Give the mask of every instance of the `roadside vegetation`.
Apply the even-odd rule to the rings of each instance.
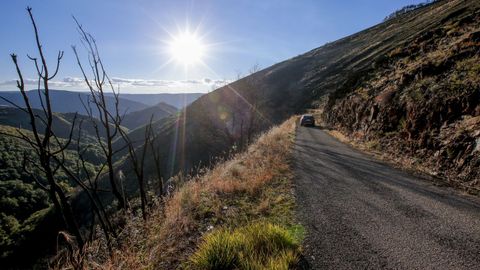
[[[299,246],[301,240],[294,230],[288,230],[280,226],[265,222],[260,222],[251,224],[232,230],[220,229],[205,236],[199,248],[191,257],[192,268],[197,269],[290,269],[293,265],[297,263]]]
[[[91,269],[173,269],[177,267],[195,269],[287,269],[297,262],[301,251],[300,245],[304,229],[294,221],[294,199],[290,166],[290,151],[294,139],[295,119],[292,118],[280,126],[272,129],[264,134],[244,152],[237,154],[195,177],[188,179],[177,178],[180,187],[154,209],[149,219],[145,222],[137,215],[132,214],[120,237],[123,243],[110,257],[102,254],[105,250],[101,237],[87,246],[84,256],[77,258],[76,264],[83,260],[83,267]]]

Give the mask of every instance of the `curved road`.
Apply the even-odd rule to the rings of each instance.
[[[460,195],[451,189],[435,187],[431,183],[380,162],[338,141],[320,129],[300,127],[297,132],[294,154],[295,186],[298,205],[297,214],[307,231],[305,242],[305,258],[310,269],[480,269],[480,201],[474,198]]]

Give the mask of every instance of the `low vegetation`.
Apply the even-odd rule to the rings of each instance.
[[[145,223],[136,215],[128,222],[120,236],[122,244],[114,252],[112,258],[101,254],[104,245],[99,239],[88,246],[85,255],[84,267],[98,269],[115,269],[120,268],[133,269],[173,269],[177,267],[200,269],[286,269],[298,260],[303,229],[295,221],[293,211],[294,205],[289,158],[292,143],[294,138],[295,120],[292,118],[280,126],[272,129],[263,135],[243,153],[238,154],[197,176],[190,179],[177,178],[176,182],[179,188],[154,209],[151,216]],[[232,267],[220,268],[230,262]]]
[[[247,225],[234,230],[220,229],[205,236],[199,248],[191,257],[192,268],[197,269],[289,269],[298,261],[298,253],[300,245],[300,239],[295,235],[295,231],[289,231],[277,225],[265,222],[260,222]]]

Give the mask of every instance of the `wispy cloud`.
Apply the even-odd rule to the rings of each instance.
[[[125,92],[206,92],[214,88],[220,87],[231,82],[230,80],[218,80],[206,78],[195,80],[159,80],[137,79],[113,77],[112,82],[115,86],[120,88]],[[60,80],[50,81],[50,86],[53,88],[68,90],[86,90],[87,87],[83,78],[75,77],[66,77]],[[16,80],[6,80],[0,83],[0,88],[13,90],[12,88],[16,86]],[[38,80],[26,78],[24,81],[26,85],[32,88],[38,84]]]

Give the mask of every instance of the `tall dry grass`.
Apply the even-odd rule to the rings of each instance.
[[[273,128],[259,137],[245,152],[240,153],[217,165],[200,176],[194,177],[177,190],[171,197],[165,200],[163,206],[156,209],[146,223],[137,218],[133,217],[124,229],[122,244],[114,252],[112,257],[104,259],[96,259],[106,257],[95,253],[103,250],[98,242],[91,243],[87,250],[84,268],[89,269],[174,269],[179,267],[193,254],[203,235],[216,228],[241,226],[253,221],[269,219],[275,221],[282,220],[281,224],[293,220],[293,196],[291,190],[289,159],[291,147],[293,142],[296,118],[292,117],[281,125]],[[66,264],[54,268],[67,270],[71,265]]]

